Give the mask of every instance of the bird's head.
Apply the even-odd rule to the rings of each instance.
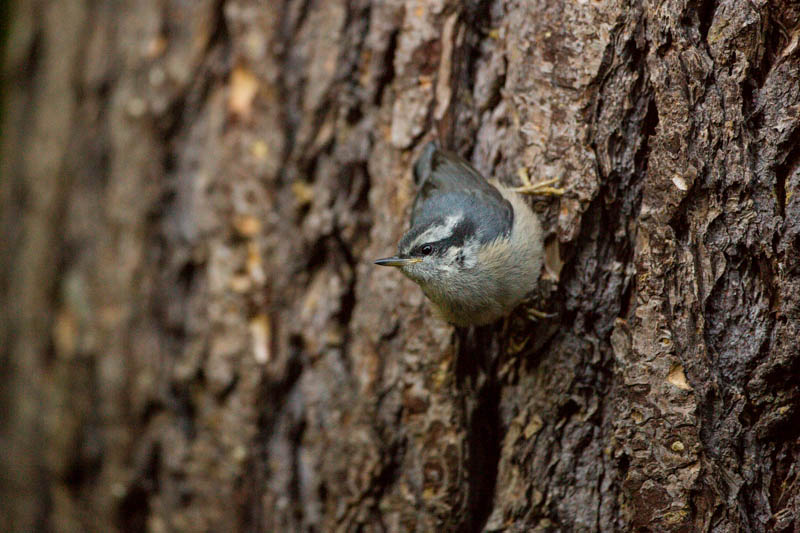
[[[425,217],[417,221],[398,243],[398,255],[376,261],[377,265],[397,267],[408,277],[420,285],[427,292],[441,292],[457,289],[460,279],[478,263],[479,242],[474,220],[460,211],[439,216]]]

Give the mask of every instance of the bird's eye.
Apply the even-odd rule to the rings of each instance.
[[[429,244],[425,244],[427,245],[423,245],[420,249],[420,253],[425,256],[430,255],[433,251],[433,246]]]

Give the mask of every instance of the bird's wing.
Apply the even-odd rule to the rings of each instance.
[[[442,192],[461,191],[469,189],[477,190],[494,197],[499,201],[504,200],[500,194],[471,164],[455,153],[437,148],[435,141],[431,141],[426,145],[414,166],[414,179],[419,188],[419,192],[423,197],[434,192]]]
[[[513,220],[513,211],[509,202],[503,198],[499,191],[493,186],[470,164],[455,153],[439,149],[432,140],[426,146],[414,166],[414,179],[419,189],[413,205],[411,222],[412,228],[419,217],[420,207],[432,197],[453,192],[457,192],[473,198],[476,208],[480,208],[490,220],[502,226],[503,233],[510,230]]]

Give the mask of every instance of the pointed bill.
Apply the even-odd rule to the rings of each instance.
[[[385,266],[400,267],[411,264],[418,263],[422,261],[422,259],[416,258],[404,258],[395,256],[395,257],[384,258],[375,261],[375,265]]]

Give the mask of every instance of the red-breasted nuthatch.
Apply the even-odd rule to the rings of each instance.
[[[377,265],[398,267],[402,273],[418,284],[448,322],[460,326],[489,324],[509,313],[536,287],[543,262],[543,232],[538,218],[517,191],[488,183],[474,167],[454,153],[442,150],[430,141],[414,166],[414,178],[419,190],[412,209],[411,228],[400,240],[397,255],[376,261]]]

